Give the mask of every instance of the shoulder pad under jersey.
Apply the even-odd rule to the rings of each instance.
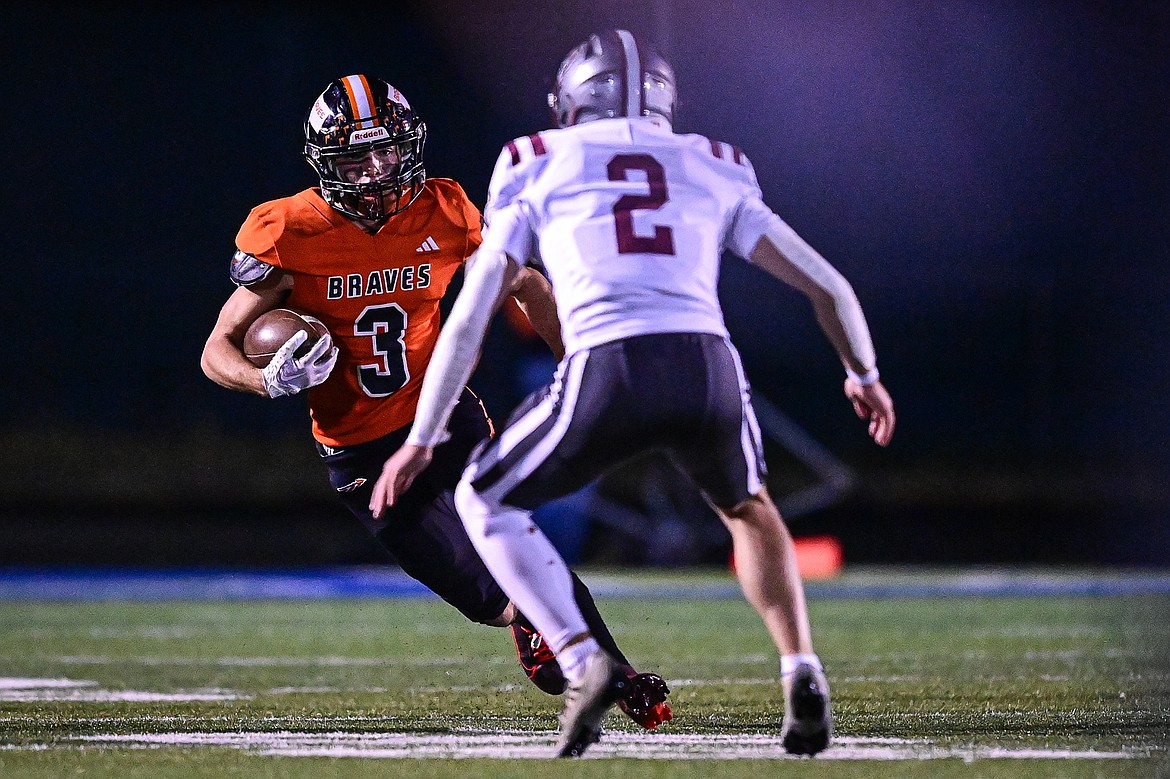
[[[238,249],[231,258],[230,273],[230,279],[238,286],[250,286],[266,278],[275,267],[260,260],[253,255]]]
[[[535,174],[533,161],[546,161],[548,149],[540,132],[532,135],[511,140],[502,148],[494,167],[484,211],[485,220],[490,221],[490,214],[506,207],[514,200],[530,177]]]
[[[709,147],[710,154],[715,157],[731,164],[733,170],[737,170],[752,186],[758,188],[758,182],[753,165],[740,147],[724,142],[704,138]]]

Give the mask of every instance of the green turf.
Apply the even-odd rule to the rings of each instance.
[[[238,776],[242,777],[485,776],[533,775],[524,761],[271,757],[223,747],[171,746],[141,749],[82,741],[79,737],[110,734],[240,732],[435,733],[487,731],[550,731],[560,703],[529,686],[517,668],[508,632],[471,624],[441,602],[352,600],[215,603],[0,603],[0,676],[89,680],[101,689],[160,692],[231,691],[249,696],[247,700],[188,702],[0,701],[0,776]],[[958,754],[983,748],[1131,752],[1147,757],[1123,760],[1076,759],[677,761],[613,759],[547,762],[538,767],[541,776],[883,777],[1170,777],[1166,750],[1170,725],[1170,596],[1052,598],[812,599],[815,638],[832,682],[839,737],[913,739]],[[625,651],[640,666],[677,681],[672,696],[676,717],[662,732],[742,735],[774,733],[783,712],[775,686],[749,680],[776,678],[776,658],[752,611],[739,600],[609,600],[600,603]],[[608,721],[609,732],[637,733],[634,725],[618,715]]]

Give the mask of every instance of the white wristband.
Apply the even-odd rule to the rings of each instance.
[[[845,368],[847,376],[861,386],[870,386],[876,383],[880,379],[880,374],[876,366],[866,371],[864,374],[859,374],[847,367]]]

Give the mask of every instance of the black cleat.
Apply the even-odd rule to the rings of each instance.
[[[561,734],[557,746],[556,757],[580,757],[590,745],[598,741],[601,734],[601,725],[610,707],[620,698],[624,696],[630,683],[623,665],[614,660],[603,650],[599,650],[586,661],[585,673],[578,684],[570,685],[565,694],[565,706],[560,716]]]
[[[782,677],[785,694],[785,714],[782,729],[783,745],[789,754],[813,756],[826,748],[829,744],[832,732],[832,718],[828,684],[823,672],[810,665],[801,664],[792,673]]]

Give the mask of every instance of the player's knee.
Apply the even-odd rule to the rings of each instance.
[[[499,522],[498,516],[501,511],[500,505],[476,490],[468,478],[463,478],[458,484],[454,493],[456,507],[467,531],[473,537],[485,537],[494,531]]]
[[[758,493],[750,496],[734,506],[726,508],[720,508],[719,512],[726,521],[738,521],[752,523],[757,523],[761,521],[773,522],[780,519],[778,510],[765,489]]]
[[[516,607],[510,602],[500,614],[493,618],[478,620],[485,625],[495,627],[506,627],[512,624],[516,619],[518,613]]]
[[[467,479],[461,479],[454,490],[454,499],[457,510],[462,521],[469,534],[483,536],[489,512],[489,506],[475,490]]]
[[[475,490],[468,479],[462,479],[456,488],[454,496],[457,509],[470,536],[482,538],[498,533],[523,532],[532,526],[531,518],[529,512],[506,505]]]

